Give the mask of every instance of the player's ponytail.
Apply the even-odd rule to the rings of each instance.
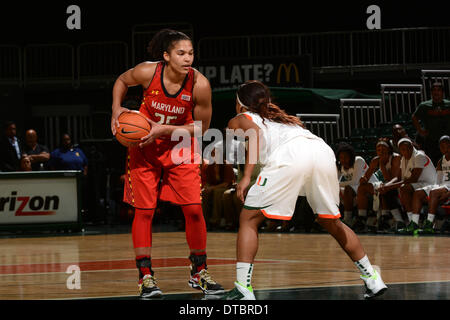
[[[263,119],[267,119],[276,122],[291,125],[298,125],[304,128],[304,125],[298,117],[289,115],[283,110],[272,102],[270,91],[268,87],[259,81],[251,80],[240,86],[237,93],[238,100],[242,106],[252,112],[259,114]]]
[[[186,40],[193,41],[187,35],[182,32],[169,29],[162,29],[153,36],[152,40],[148,43],[147,51],[149,55],[149,59],[153,61],[164,61],[164,52],[170,52],[173,47],[175,43],[181,40]]]

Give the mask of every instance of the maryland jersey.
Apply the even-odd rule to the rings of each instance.
[[[180,205],[195,204],[201,204],[200,191],[201,184],[199,166],[194,160],[198,152],[194,152],[197,148],[194,137],[191,138],[191,145],[181,144],[177,141],[173,141],[168,137],[160,137],[145,147],[129,147],[127,161],[127,179],[124,190],[124,201],[137,208],[146,209],[152,209],[156,208],[158,200],[167,201]],[[149,86],[145,91],[140,111],[153,121],[161,124],[182,125],[193,123],[192,111],[194,107],[192,92],[194,84],[194,69],[190,69],[179,91],[172,95],[168,93],[163,84],[164,68],[164,62],[158,62],[154,76]]]
[[[143,100],[139,111],[146,115],[150,119],[155,122],[162,124],[177,125],[183,125],[193,123],[192,111],[194,106],[193,98],[194,76],[194,69],[190,68],[189,72],[186,76],[184,81],[179,91],[174,94],[169,94],[164,86],[164,79],[163,79],[165,64],[164,62],[158,62],[155,73],[149,87],[144,91]]]

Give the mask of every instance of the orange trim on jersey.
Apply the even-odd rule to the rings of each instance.
[[[338,215],[323,214],[317,213],[320,217],[320,218],[333,219],[337,219],[341,217],[340,213],[336,214]]]
[[[285,220],[291,220],[292,216],[284,216],[272,215],[268,214],[265,210],[261,209],[261,211],[265,217],[272,219]]]
[[[250,115],[246,114],[241,114],[244,115],[248,120],[252,121],[252,117]]]

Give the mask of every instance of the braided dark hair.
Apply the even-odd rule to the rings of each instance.
[[[269,88],[261,82],[256,80],[252,80],[244,83],[238,88],[237,95],[239,99],[249,111],[259,114],[263,119],[267,119],[276,122],[291,125],[297,125],[303,127],[305,127],[298,117],[287,114],[286,112],[276,105],[271,102],[271,94]]]

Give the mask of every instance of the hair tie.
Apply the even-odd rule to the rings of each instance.
[[[246,109],[249,109],[249,107],[243,104],[239,98],[238,94],[236,94],[236,97],[238,102],[241,106],[242,107]]]
[[[410,138],[406,137],[403,138],[398,141],[398,145],[399,147],[401,143],[406,142],[412,145],[412,140]]]
[[[390,146],[384,141],[381,141],[377,142],[376,146],[381,145],[383,145],[389,148]]]

